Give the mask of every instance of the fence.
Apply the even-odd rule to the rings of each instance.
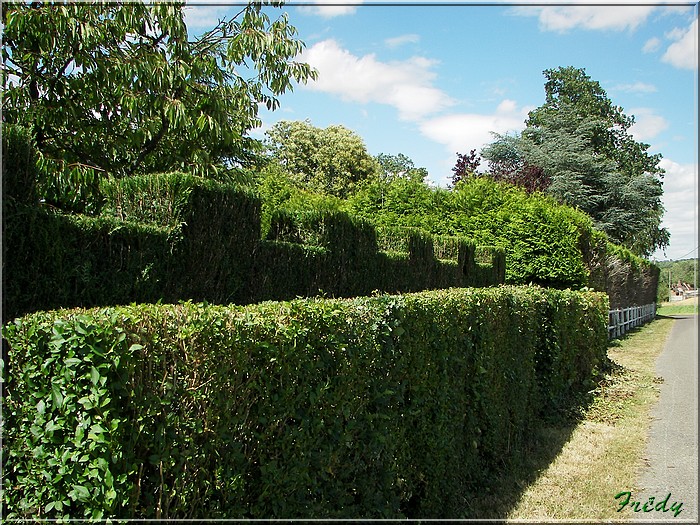
[[[619,338],[632,328],[643,324],[653,319],[656,314],[656,302],[642,306],[635,306],[626,308],[611,310],[609,312],[609,326],[608,324],[609,339]]]

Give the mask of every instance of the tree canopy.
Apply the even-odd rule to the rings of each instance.
[[[3,121],[24,125],[31,130],[41,154],[66,166],[81,166],[121,177],[133,174],[180,169],[203,175],[248,161],[255,152],[255,142],[247,136],[249,130],[260,125],[257,105],[264,104],[272,110],[279,105],[278,96],[293,88],[294,82],[305,82],[317,75],[308,65],[293,60],[303,48],[285,14],[273,21],[262,8],[271,2],[251,2],[238,13],[196,38],[188,34],[183,15],[184,2],[99,2],[87,3],[3,2]]]
[[[591,216],[596,227],[606,233],[615,242],[642,256],[648,256],[657,249],[668,246],[670,234],[660,224],[664,210],[661,202],[663,170],[660,166],[661,155],[648,153],[649,145],[635,141],[630,131],[635,117],[626,115],[620,107],[614,105],[598,82],[591,79],[582,68],[562,67],[545,71],[545,103],[529,113],[525,129],[521,134],[501,136],[496,134],[496,140],[480,152],[488,160],[493,178],[513,182],[531,191],[542,190],[562,202],[579,208]]]
[[[308,121],[280,121],[266,132],[266,143],[270,158],[284,169],[292,180],[305,189],[319,193],[344,198],[356,191],[365,182],[378,177],[380,170],[380,163],[369,154],[361,137],[352,131],[340,125],[333,125],[326,128],[317,128]]]
[[[402,153],[396,155],[381,153],[375,157],[380,167],[380,179],[385,182],[391,182],[395,180],[404,179],[413,180],[422,182],[428,177],[428,171],[424,168],[417,168],[414,163],[409,157]]]

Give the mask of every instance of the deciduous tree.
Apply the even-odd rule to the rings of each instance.
[[[381,169],[380,177],[383,182],[392,182],[399,179],[403,179],[414,180],[422,182],[428,177],[428,171],[424,168],[416,168],[414,162],[407,156],[401,153],[394,155],[381,153],[375,157],[379,164]]]
[[[3,120],[27,126],[33,133],[40,153],[65,165],[85,166],[120,177],[138,173],[181,169],[209,176],[220,168],[246,162],[256,146],[246,133],[260,124],[257,105],[264,104],[271,110],[279,105],[278,96],[292,88],[295,82],[305,82],[316,75],[309,65],[294,61],[303,47],[285,14],[273,21],[262,7],[271,2],[251,2],[234,15],[198,37],[188,34],[183,15],[184,2],[96,2],[87,3],[3,2]]]
[[[344,198],[352,194],[366,181],[376,179],[380,171],[379,162],[369,154],[361,137],[343,126],[335,125],[324,128],[317,128],[308,121],[280,121],[266,132],[266,143],[271,160],[281,165],[292,180],[305,189],[319,193]]]
[[[453,174],[451,178],[452,187],[455,187],[459,182],[477,174],[477,170],[480,164],[481,160],[477,153],[476,149],[472,149],[468,155],[457,153],[457,160],[455,165],[452,169]]]

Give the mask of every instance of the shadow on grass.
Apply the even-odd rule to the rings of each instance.
[[[596,389],[571,400],[567,407],[557,414],[556,418],[541,420],[533,424],[534,428],[508,464],[499,465],[489,477],[487,482],[465,497],[462,517],[477,520],[505,520],[518,505],[524,493],[556,459],[577,428],[586,418],[596,399],[599,389],[609,383],[613,377],[623,373],[626,368],[609,359],[603,365]],[[627,333],[623,338],[610,341],[609,348],[620,347],[622,340],[643,327],[638,327]]]
[[[574,431],[582,420],[582,416],[570,415],[557,422],[540,422],[530,434],[525,443],[521,446],[517,457],[507,465],[500,465],[477,491],[465,495],[463,517],[468,519],[485,520],[505,520],[511,511],[516,508],[525,490],[538,479],[541,473],[550,466],[570,439]],[[592,401],[592,398],[572,409],[583,414]]]

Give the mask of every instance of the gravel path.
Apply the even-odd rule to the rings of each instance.
[[[647,513],[641,512],[633,518],[647,521],[668,520],[698,522],[698,346],[697,315],[678,315],[662,353],[656,362],[656,374],[664,379],[660,387],[659,403],[652,410],[652,422],[646,456],[649,465],[641,474],[638,485],[640,490],[632,494],[632,500],[640,502],[640,507],[648,502],[648,509],[659,507]],[[675,502],[675,511],[669,510]]]

